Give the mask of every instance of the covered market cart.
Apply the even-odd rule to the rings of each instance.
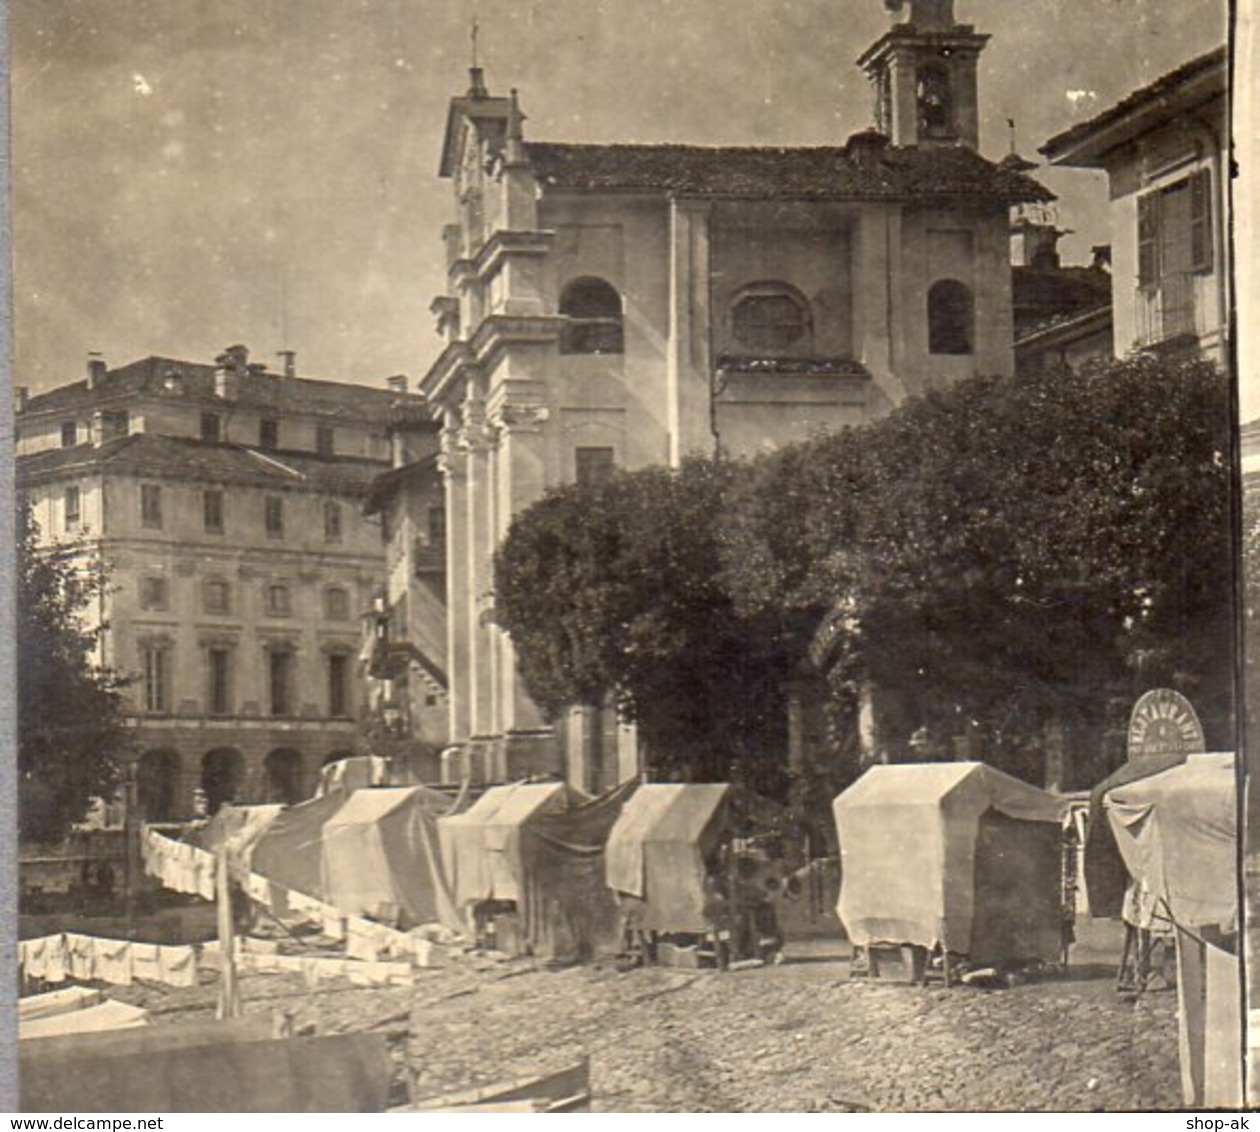
[[[952,961],[964,958],[971,964],[1032,964],[1058,962],[1064,949],[1061,873],[1061,824],[1067,801],[975,761],[874,766],[833,802],[841,851],[842,877],[837,913],[857,951],[855,972],[878,975],[881,960],[911,978],[925,978],[935,958],[948,984]]]
[[[759,797],[729,784],[650,784],[641,786],[625,806],[609,837],[606,859],[606,878],[619,903],[628,947],[638,960],[689,965],[724,965],[734,960],[775,957],[783,945],[772,900],[784,892],[788,870],[780,855],[774,807]]]

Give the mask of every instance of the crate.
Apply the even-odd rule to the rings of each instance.
[[[868,948],[868,977],[876,981],[907,984],[924,982],[927,962],[927,953],[924,947],[912,945],[895,946],[887,945],[876,945]]]
[[[490,934],[491,946],[495,949],[511,956],[518,956],[524,954],[524,949],[518,913],[496,913],[491,919],[492,930]]]
[[[701,969],[716,966],[716,959],[713,952],[694,945],[684,945],[662,940],[657,944],[656,957],[657,965],[662,967],[688,969]]]

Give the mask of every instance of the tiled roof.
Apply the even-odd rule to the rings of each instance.
[[[587,145],[537,142],[526,144],[530,163],[542,185],[568,189],[649,191],[697,196],[720,196],[757,199],[914,199],[976,197],[1007,203],[1054,199],[1049,191],[1027,176],[998,166],[965,147],[876,147],[866,144],[857,158],[845,147],[789,148],[727,148],[674,145]]]
[[[1017,329],[1024,330],[1031,321],[1042,323],[1049,319],[1111,303],[1112,277],[1101,269],[1089,267],[1068,267],[1050,268],[1017,266],[1012,269],[1013,303]]]
[[[1157,108],[1163,101],[1173,99],[1188,85],[1211,75],[1214,70],[1220,70],[1220,91],[1224,92],[1226,79],[1227,48],[1221,47],[1200,56],[1165,74],[1150,84],[1135,91],[1107,110],[1052,137],[1039,151],[1054,161],[1067,156],[1082,144],[1123,123],[1125,119],[1151,108]]]
[[[95,446],[89,445],[46,450],[18,458],[17,464],[18,480],[28,482],[86,474],[147,476],[200,482],[285,487],[339,495],[364,496],[382,467],[381,462],[347,457],[322,457],[303,452],[263,452],[237,445],[206,442],[196,439],[137,433]]]
[[[1016,328],[1015,344],[1016,350],[1062,333],[1067,334],[1098,331],[1111,325],[1112,307],[1110,301],[1082,309],[1052,314]]]
[[[376,476],[371,485],[363,506],[365,514],[370,515],[378,513],[382,510],[387,499],[394,495],[403,485],[414,478],[419,479],[431,478],[435,481],[439,480],[438,458],[435,453],[420,460],[390,469]]]
[[[310,415],[347,420],[384,417],[391,405],[407,396],[393,391],[352,384],[264,373],[239,375],[233,401],[215,397],[215,365],[151,356],[112,370],[90,391],[85,381],[77,381],[29,398],[24,412],[28,415],[44,411],[71,410],[79,411],[97,403],[125,401],[139,397],[186,398],[273,411],[280,415]]]

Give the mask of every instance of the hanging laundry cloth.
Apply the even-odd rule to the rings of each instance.
[[[161,965],[159,959],[159,949],[157,945],[145,943],[133,943],[132,948],[132,972],[134,978],[152,982],[161,982],[162,976]]]
[[[68,977],[67,964],[67,951],[64,935],[55,935],[48,938],[44,959],[44,970],[41,977],[47,982],[57,983],[65,981]]]
[[[66,933],[64,937],[67,969],[71,978],[82,981],[89,981],[97,979],[93,938],[73,933]]]
[[[190,946],[165,946],[158,949],[158,964],[161,981],[168,986],[177,987],[191,987],[197,985],[198,966],[195,950]]]
[[[94,953],[97,978],[112,985],[131,985],[133,980],[132,961],[132,945],[130,941],[111,939],[95,939],[94,944]]]

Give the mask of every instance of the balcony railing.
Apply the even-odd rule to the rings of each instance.
[[[560,339],[560,353],[568,355],[579,354],[618,355],[624,353],[624,331],[621,319],[605,318],[592,318],[588,319],[570,318],[562,328]]]
[[[1203,314],[1197,296],[1197,281],[1200,277],[1197,273],[1183,272],[1162,276],[1155,284],[1139,288],[1136,299],[1137,328],[1137,345],[1150,346],[1180,338],[1198,338],[1205,333]]]

